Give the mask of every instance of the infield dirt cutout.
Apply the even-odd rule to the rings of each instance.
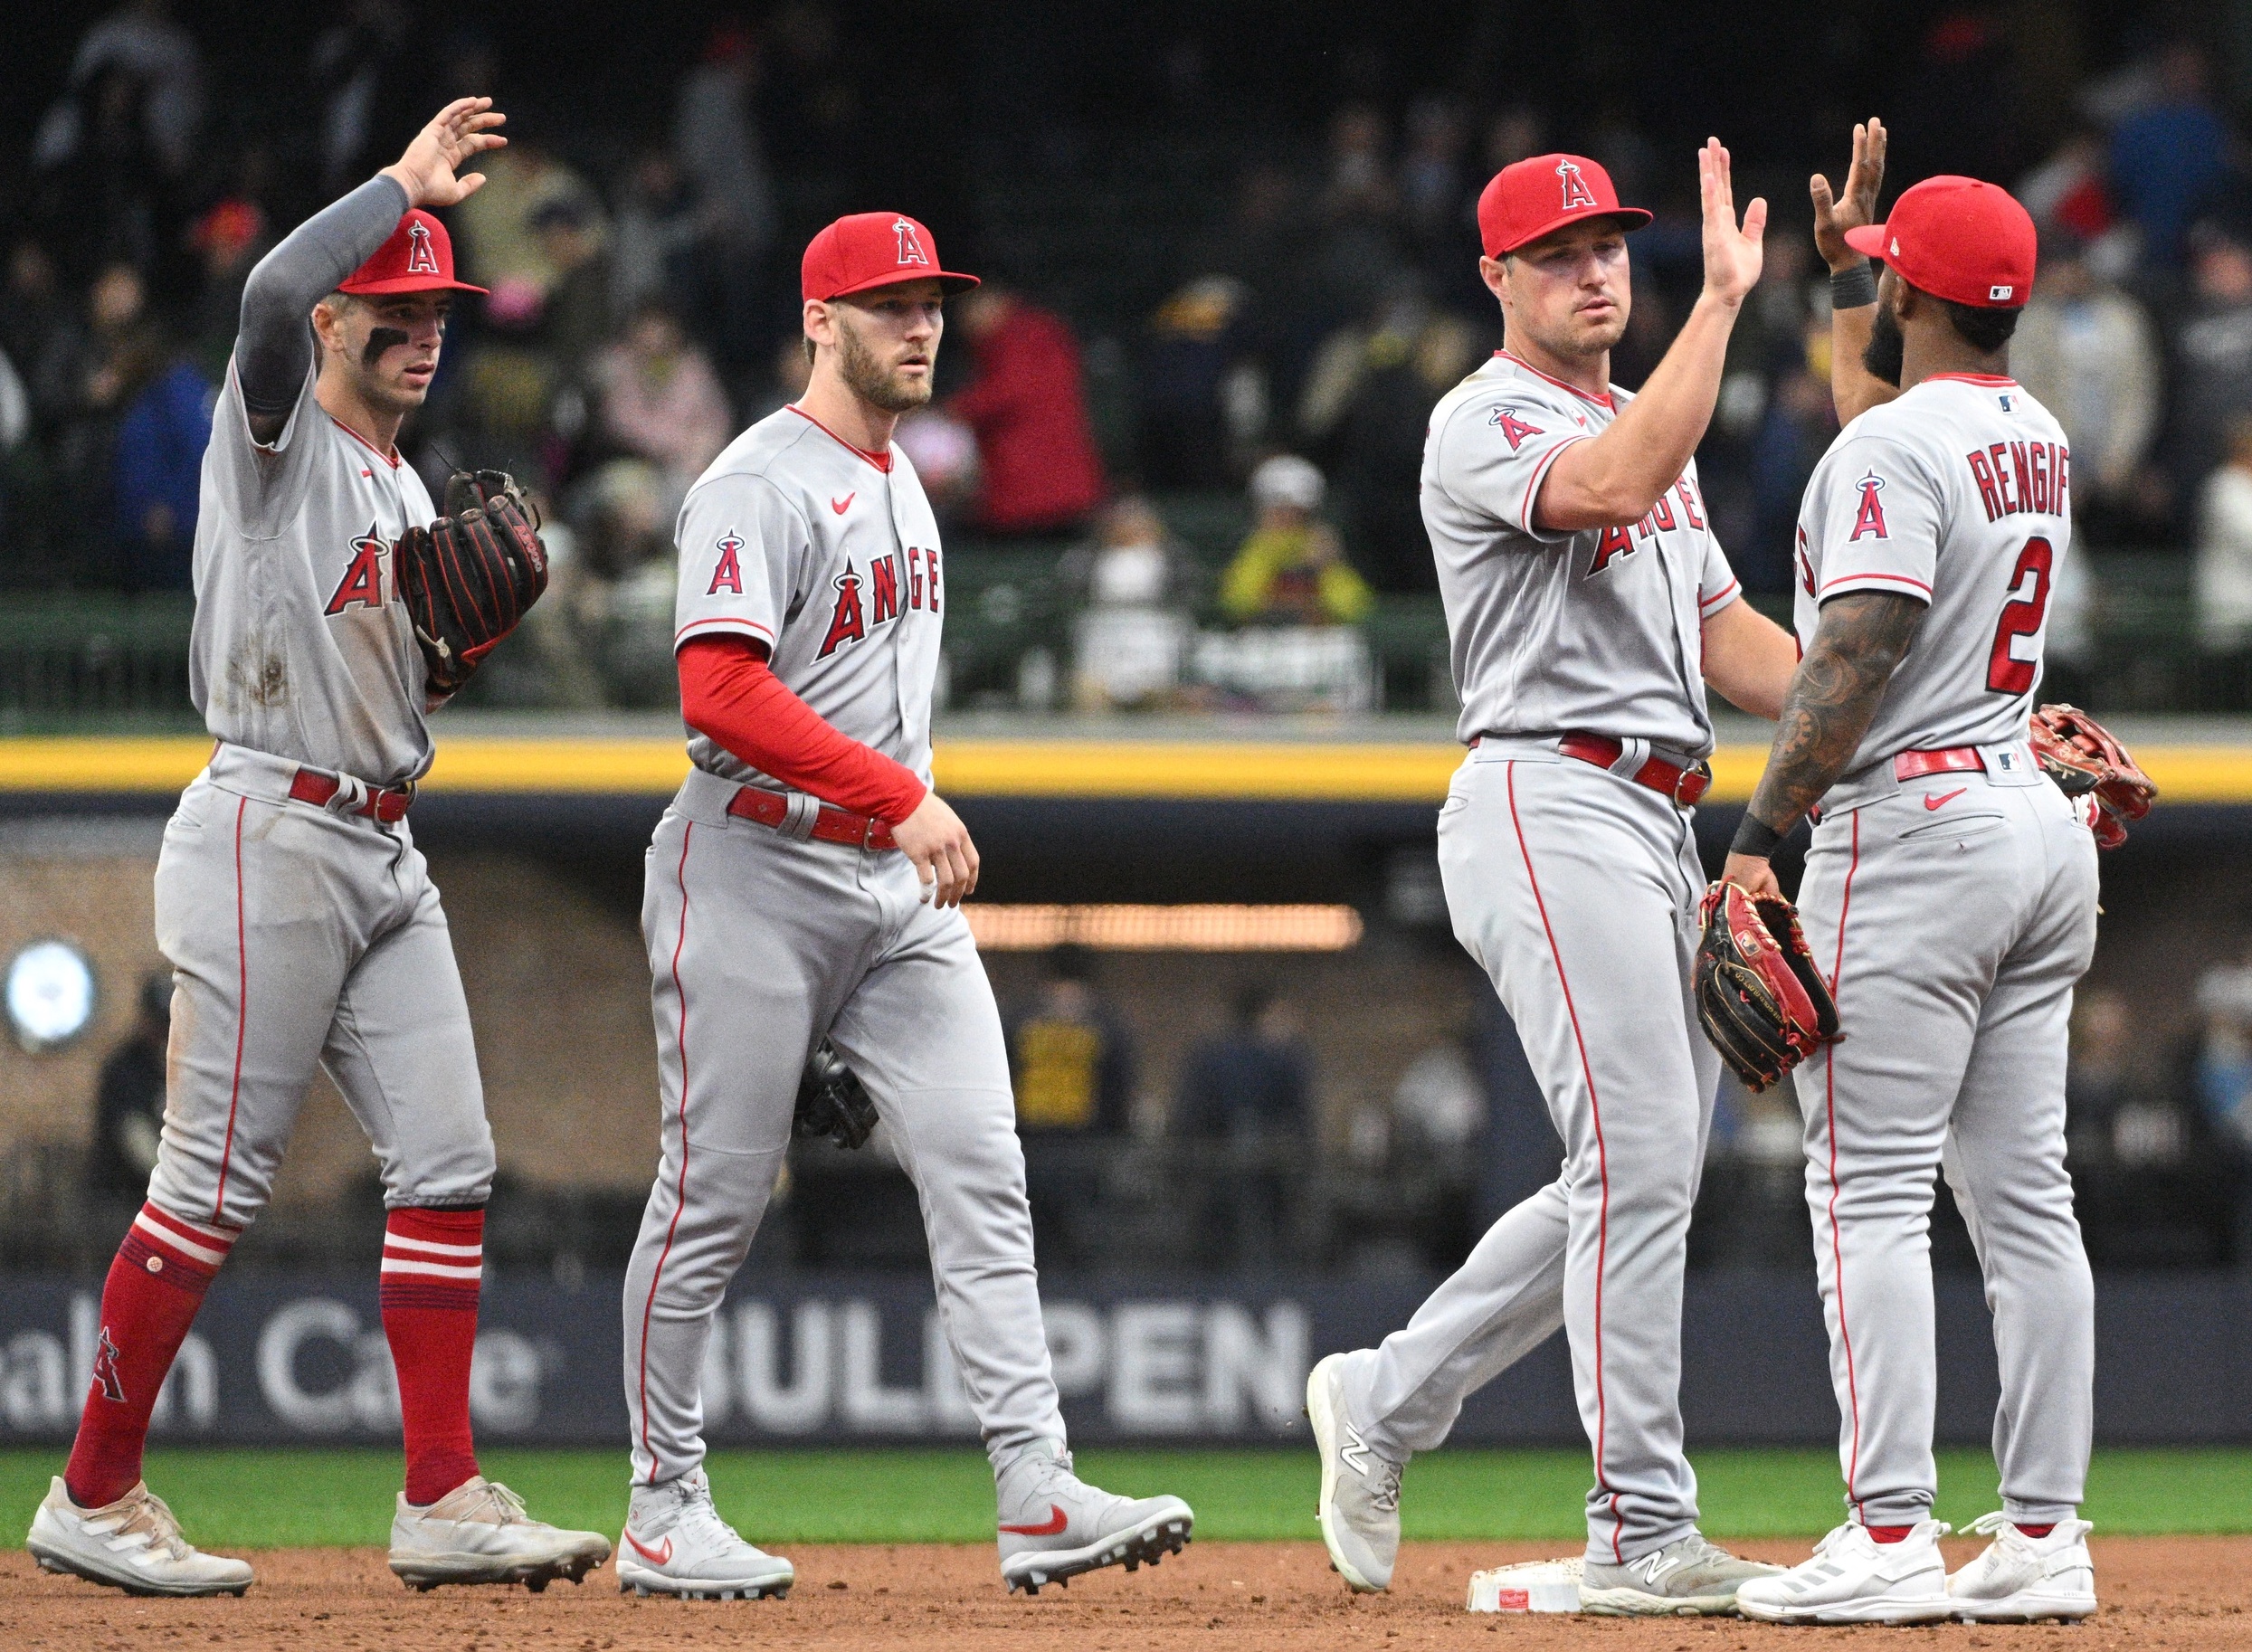
[[[612,1567],[535,1596],[517,1588],[407,1592],[388,1572],[380,1549],[254,1551],[259,1581],[243,1600],[146,1600],[40,1571],[22,1552],[0,1557],[0,1647],[90,1652],[146,1652],[172,1647],[329,1652],[641,1652],[727,1646],[879,1649],[998,1647],[1012,1652],[1120,1652],[1146,1647],[1225,1647],[1231,1652],[1293,1648],[1592,1648],[1707,1652],[1860,1638],[1880,1645],[2209,1652],[2252,1647],[2252,1537],[2097,1539],[2100,1616],[2083,1627],[1947,1625],[1911,1629],[1791,1629],[1726,1619],[1617,1620],[1565,1616],[1471,1616],[1463,1604],[1472,1570],[1558,1553],[1557,1544],[1424,1543],[1405,1545],[1391,1595],[1351,1599],[1316,1543],[1197,1543],[1155,1569],[1101,1571],[1030,1599],[1004,1594],[990,1545],[789,1546],[799,1581],[784,1601],[694,1602],[620,1596]],[[1754,1542],[1739,1552],[1778,1562],[1803,1558],[1803,1543]],[[1950,1545],[1951,1565],[1977,1552],[1974,1542]]]

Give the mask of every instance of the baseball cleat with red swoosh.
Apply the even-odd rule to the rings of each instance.
[[[1122,1564],[1130,1571],[1179,1552],[1190,1542],[1194,1515],[1185,1503],[1174,1495],[1136,1500],[1116,1496],[1080,1481],[1072,1472],[1070,1455],[1043,1441],[1019,1454],[998,1474],[1000,1566],[1008,1589],[1036,1594],[1041,1586],[1104,1567]]]
[[[794,1568],[788,1560],[768,1554],[745,1540],[717,1514],[704,1470],[654,1486],[635,1486],[619,1551],[618,1573],[621,1592],[717,1600],[781,1598],[794,1582]]]

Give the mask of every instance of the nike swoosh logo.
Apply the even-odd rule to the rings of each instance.
[[[668,1564],[672,1556],[672,1547],[669,1535],[664,1539],[660,1548],[652,1549],[637,1539],[628,1528],[623,1533],[626,1543],[640,1555],[653,1565],[661,1566]]]
[[[832,498],[829,501],[833,511],[841,516],[846,512],[857,496],[857,490],[848,494],[841,500]]]
[[[1924,799],[1924,807],[1929,811],[1935,811],[1954,799],[1963,794],[1968,787],[1960,787],[1943,795],[1935,796],[1927,793]]]
[[[1034,1536],[1052,1536],[1063,1533],[1068,1524],[1068,1518],[1060,1506],[1050,1503],[1050,1520],[1041,1524],[1013,1525],[1002,1524],[998,1530],[1004,1533]]]

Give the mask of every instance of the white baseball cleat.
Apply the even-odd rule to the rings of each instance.
[[[635,1486],[618,1552],[619,1591],[639,1595],[661,1594],[690,1599],[747,1600],[785,1597],[795,1580],[792,1562],[765,1552],[742,1538],[717,1512],[705,1471],[701,1468],[657,1486]]]
[[[1945,1582],[1955,1617],[1965,1621],[2030,1621],[2044,1619],[2076,1620],[2093,1616],[2097,1609],[2092,1558],[2085,1542],[2092,1524],[2081,1519],[2060,1520],[2044,1538],[2029,1537],[2000,1511],[1981,1517],[1966,1528],[1968,1533],[1994,1534],[1995,1542]]]
[[[1307,1379],[1306,1410],[1322,1466],[1316,1514],[1319,1528],[1335,1568],[1351,1590],[1361,1593],[1388,1590],[1400,1542],[1399,1501],[1402,1467],[1373,1450],[1349,1419],[1342,1380],[1343,1354],[1330,1354],[1316,1363]]]
[[[389,1566],[409,1587],[426,1591],[442,1584],[521,1584],[537,1593],[557,1577],[576,1582],[610,1556],[610,1542],[597,1533],[561,1529],[530,1518],[521,1499],[503,1485],[473,1476],[427,1507],[411,1505],[399,1494],[392,1533]]]
[[[73,1504],[61,1476],[55,1476],[32,1523],[25,1546],[43,1569],[120,1588],[130,1594],[192,1597],[230,1593],[240,1597],[255,1579],[251,1565],[240,1560],[202,1553],[186,1542],[169,1506],[140,1482],[115,1502],[89,1510]]]
[[[1856,1623],[1909,1624],[1946,1620],[1956,1614],[1937,1540],[1951,1529],[1945,1523],[1927,1519],[1917,1523],[1899,1543],[1877,1543],[1861,1524],[1850,1522],[1829,1532],[1809,1560],[1777,1575],[1744,1581],[1735,1591],[1735,1605],[1744,1617],[1775,1623],[1851,1624]]]
[[[1018,1455],[997,1476],[998,1540],[1002,1576],[1009,1590],[1037,1594],[1040,1586],[1117,1563],[1133,1572],[1145,1562],[1155,1566],[1166,1553],[1177,1553],[1190,1542],[1194,1515],[1187,1504],[1171,1495],[1134,1501],[1082,1483],[1072,1471],[1070,1456],[1049,1442],[1039,1442]]]

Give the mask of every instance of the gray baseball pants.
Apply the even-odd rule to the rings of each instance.
[[[648,854],[642,925],[651,964],[661,1097],[660,1165],[626,1276],[624,1375],[636,1483],[659,1484],[693,1470],[703,1459],[701,1379],[713,1316],[756,1230],[784,1160],[800,1078],[810,1051],[824,1034],[867,1087],[922,1206],[941,1318],[988,1450],[997,1467],[1033,1440],[1065,1438],[1040,1315],[1023,1165],[1002,1026],[989,983],[963,914],[920,904],[917,870],[903,853],[797,839],[725,812],[736,786],[694,770],[659,825]]]
[[[1395,1461],[1443,1442],[1466,1398],[1563,1325],[1569,1334],[1576,1391],[1596,1470],[1587,1505],[1590,1559],[1613,1563],[1634,1560],[1686,1534],[1696,1522],[1696,1478],[1684,1455],[1678,1395],[1682,1271],[1718,1074],[1718,1059],[1696,1026],[1689,986],[1703,880],[1687,814],[1653,791],[1532,742],[1484,742],[1458,773],[1439,821],[1440,861],[1456,936],[1487,972],[1516,1028],[1567,1153],[1560,1179],[1505,1214],[1402,1329],[1345,1363],[1347,1410],[1373,1447]]]
[[[1796,1073],[1807,1154],[1806,1184],[1840,1419],[1840,1457],[1849,1505],[1868,1525],[1910,1524],[1930,1514],[1936,1487],[1932,1442],[1937,1381],[1928,1230],[1935,1171],[1943,1169],[1980,1257],[1999,1357],[2001,1395],[1992,1434],[2006,1513],[2015,1521],[2048,1524],[2074,1515],[2082,1497],[2092,1436],[2093,1289],[2065,1162],[2065,1082],[2072,992],[2093,956],[2098,888],[2094,840],[2074,805],[2039,774],[2020,745],[2013,774],[1946,773],[1821,821],[1815,833],[1799,906],[1817,964],[1834,977],[1845,1039]]]

